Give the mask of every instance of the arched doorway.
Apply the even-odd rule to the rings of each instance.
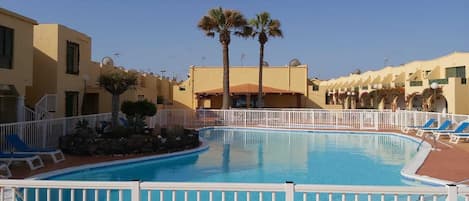
[[[423,110],[422,106],[423,108],[424,99],[422,95],[418,94],[413,94],[409,99],[409,105],[408,110],[414,110],[421,111]]]
[[[405,109],[406,105],[405,100],[405,96],[402,94],[398,94],[400,95],[395,95],[393,99],[392,104],[395,105],[397,110],[401,109]]]
[[[429,111],[434,112],[442,113],[446,113],[447,109],[447,102],[446,98],[442,95],[441,95],[437,94],[439,95],[434,95],[430,96],[427,100],[429,107]]]
[[[359,107],[365,109],[371,108],[372,107],[371,104],[372,104],[371,101],[370,96],[368,92],[362,92],[364,93],[360,94],[359,99]]]

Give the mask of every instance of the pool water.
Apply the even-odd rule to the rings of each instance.
[[[295,131],[252,129],[212,128],[200,130],[200,136],[209,144],[209,149],[205,152],[161,160],[153,160],[137,163],[79,171],[48,178],[52,180],[62,180],[125,181],[133,180],[152,181],[199,182],[239,182],[262,183],[282,183],[286,181],[292,181],[298,184],[330,184],[353,185],[407,185],[399,173],[404,165],[412,159],[415,154],[418,145],[415,141],[396,135],[373,133],[365,133],[306,131]]]

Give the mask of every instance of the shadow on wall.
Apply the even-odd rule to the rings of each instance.
[[[320,109],[325,109],[322,107],[317,103],[311,100],[312,99],[305,98],[305,107],[309,108]]]
[[[52,94],[56,93],[57,89],[57,78],[56,74],[58,66],[58,62],[40,50],[34,47],[34,52],[33,56],[34,60],[33,73],[33,85],[26,87],[26,91],[25,104],[29,107],[33,108],[38,100],[45,94]]]

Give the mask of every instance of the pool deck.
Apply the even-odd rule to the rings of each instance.
[[[437,144],[438,151],[432,151],[417,172],[418,175],[424,175],[435,178],[457,182],[469,178],[469,143],[449,144],[447,139],[442,139],[440,143]],[[18,164],[13,164],[10,168],[13,174],[12,179],[21,179],[30,177],[34,175],[60,169],[88,164],[112,161],[149,156],[152,154],[133,154],[131,155],[101,156],[76,156],[66,155],[66,160],[63,162],[55,164],[49,160],[45,160],[45,167],[34,171],[30,171],[26,164],[22,163]],[[403,133],[396,130],[387,130],[383,132],[390,132]],[[414,134],[407,134],[411,136],[416,137]]]

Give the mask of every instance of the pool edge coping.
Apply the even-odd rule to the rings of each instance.
[[[37,180],[41,179],[45,179],[61,175],[68,174],[88,169],[94,169],[111,166],[122,165],[129,164],[135,162],[141,162],[151,160],[156,160],[165,159],[197,153],[205,151],[209,149],[209,146],[207,142],[199,138],[199,141],[202,143],[197,148],[164,154],[153,155],[133,158],[118,160],[108,161],[85,165],[68,167],[69,168],[60,169],[43,173],[37,174],[30,177],[24,178],[26,179]]]

